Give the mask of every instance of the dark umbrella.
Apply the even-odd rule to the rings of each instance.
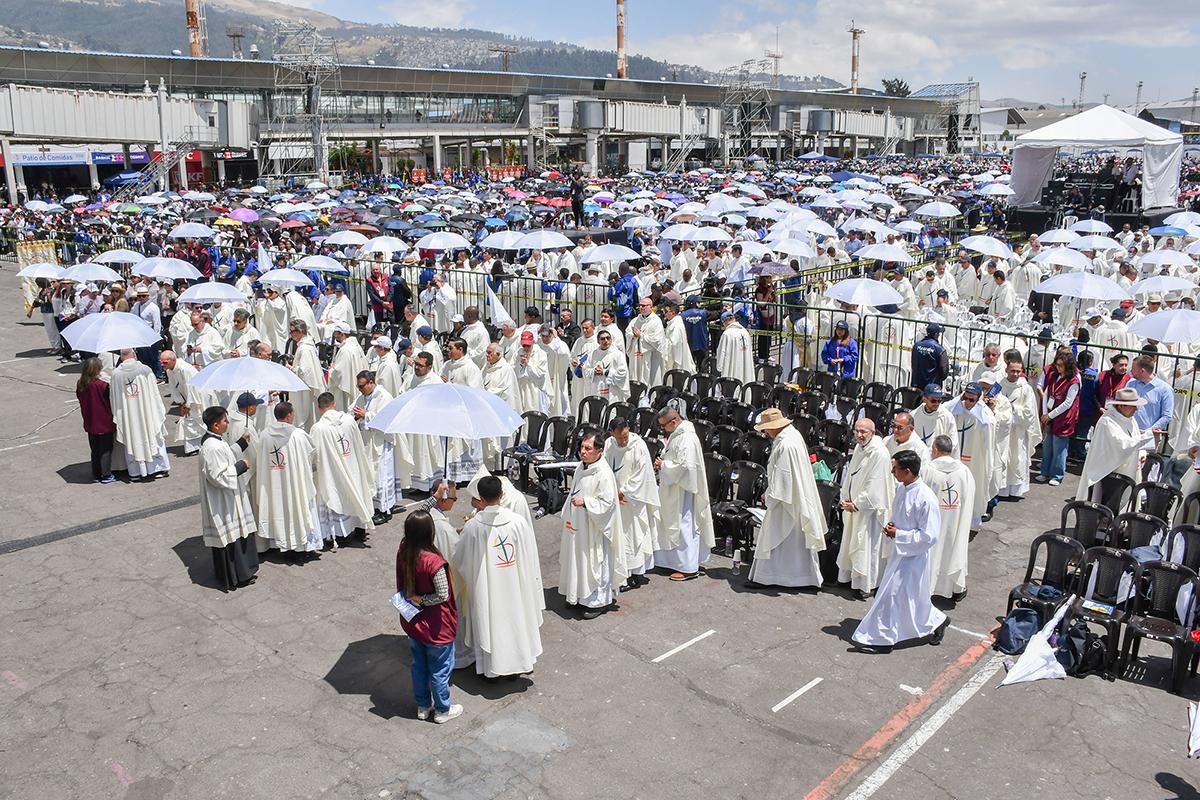
[[[793,268],[786,264],[775,262],[766,262],[753,265],[749,270],[749,274],[759,276],[793,276],[797,274]]]

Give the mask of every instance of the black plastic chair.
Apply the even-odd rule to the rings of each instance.
[[[818,562],[823,582],[835,583],[839,578],[837,560],[840,549],[843,530],[840,503],[840,485],[837,481],[819,480],[816,483],[822,507],[825,511],[827,524],[826,549],[818,553]]]
[[[836,396],[831,400],[834,410],[840,420],[850,425],[854,423],[858,406],[857,401],[848,397]]]
[[[1177,513],[1176,522],[1180,524],[1200,523],[1200,491],[1196,491],[1188,494],[1183,500]]]
[[[650,407],[656,409],[661,409],[666,406],[668,401],[678,396],[681,393],[673,387],[662,385],[656,385],[648,389],[647,400]]]
[[[1167,524],[1162,520],[1154,516],[1137,512],[1130,512],[1117,516],[1109,532],[1108,540],[1111,547],[1126,551],[1152,544],[1155,538],[1159,538],[1165,554],[1167,547],[1165,539],[1167,532]]]
[[[763,382],[752,382],[742,385],[740,392],[740,401],[747,404],[757,409],[764,409],[769,405],[768,401],[773,388],[773,385]]]
[[[582,422],[585,422],[596,425],[600,425],[604,420],[608,402],[604,397],[596,396],[588,396],[579,401],[577,419]]]
[[[1009,595],[1006,615],[1016,605],[1032,608],[1038,613],[1041,625],[1045,624],[1053,615],[1059,605],[1065,601],[1075,584],[1078,567],[1085,555],[1085,548],[1078,540],[1059,534],[1042,534],[1031,542],[1029,561],[1023,582],[1012,589]],[[1062,594],[1054,599],[1038,597],[1037,593],[1043,586],[1056,589]],[[1034,573],[1037,566],[1039,553],[1044,547],[1045,557],[1041,578],[1035,578]]]
[[[831,399],[835,394],[839,381],[839,377],[833,373],[825,372],[813,372],[810,376],[806,387],[806,391],[822,395],[827,399]]]
[[[640,436],[644,438],[651,436],[659,428],[657,420],[657,410],[646,407],[639,407],[635,413],[634,418],[631,422]]]
[[[1187,672],[1187,667],[1196,649],[1187,629],[1177,621],[1176,603],[1179,591],[1186,585],[1192,585],[1192,597],[1186,617],[1195,606],[1200,585],[1195,572],[1181,565],[1164,561],[1153,561],[1139,564],[1134,573],[1133,584],[1134,594],[1132,608],[1127,617],[1118,675],[1124,675],[1131,660],[1138,658],[1141,641],[1147,639],[1164,642],[1172,647],[1172,693],[1180,695]]]
[[[923,389],[911,386],[903,386],[895,388],[889,398],[889,401],[894,410],[899,410],[912,411],[922,403],[922,397]]]
[[[1064,507],[1061,514],[1060,534],[1080,542],[1084,548],[1090,547],[1106,540],[1113,521],[1113,515],[1108,508],[1099,504],[1086,501],[1069,501]],[[1074,525],[1068,525],[1068,519],[1074,515]]]
[[[723,456],[715,453],[705,453],[705,464],[704,464],[710,504],[722,502],[728,499],[731,485],[731,462]]]
[[[1182,500],[1182,494],[1180,490],[1170,484],[1151,481],[1144,481],[1136,486],[1134,490],[1134,505],[1137,511],[1154,515],[1165,521],[1171,520],[1172,510],[1176,504]]]
[[[811,451],[816,455],[818,461],[823,461],[835,477],[835,480],[840,474],[841,470],[845,463],[849,460],[849,456],[842,450],[824,446],[819,446]]]
[[[1194,524],[1182,524],[1174,527],[1169,534],[1169,540],[1162,549],[1167,555],[1165,560],[1180,564],[1200,573],[1200,525]]]
[[[886,382],[873,381],[865,385],[863,389],[862,396],[863,402],[877,403],[883,405],[891,405],[890,400],[894,391],[892,386]]]
[[[699,398],[705,398],[713,396],[717,380],[716,376],[710,374],[696,373],[692,377],[690,390],[694,392]]]
[[[727,399],[716,396],[710,396],[701,399],[697,407],[696,416],[706,420],[715,425],[723,424],[724,412],[725,407],[731,402]]]
[[[700,400],[694,393],[688,392],[681,392],[675,399],[683,403],[685,412],[684,415],[686,419],[691,420],[696,419],[696,413]]]
[[[760,362],[756,367],[756,379],[769,385],[773,385],[777,384],[782,376],[782,366],[772,362]]]
[[[641,399],[645,394],[647,390],[646,384],[638,381],[630,380],[629,384],[630,388],[630,393],[627,402],[635,406],[639,406]]]
[[[764,506],[762,501],[767,482],[765,470],[759,465],[746,461],[738,461],[731,464],[732,490],[732,499],[713,504],[713,517],[718,549],[724,550],[724,539],[730,536],[733,540],[733,549],[741,548],[747,559],[752,558],[754,543],[754,530],[757,520],[747,509]],[[733,556],[732,552],[726,551],[726,555]]]
[[[847,398],[856,402],[859,400],[866,382],[857,378],[847,376],[841,378],[838,384],[836,391],[837,396]]]
[[[742,384],[739,379],[728,377],[720,377],[716,382],[716,386],[715,393],[725,398],[736,400],[740,395],[740,389]]]
[[[665,443],[661,438],[655,437],[647,438],[643,437],[649,453],[651,464],[661,455],[665,448]]]
[[[705,420],[698,419],[691,420],[696,435],[703,446],[709,439],[716,427],[711,423]]]
[[[1161,480],[1162,473],[1166,458],[1163,454],[1156,452],[1147,452],[1140,472],[1140,478],[1141,482],[1156,482]]]
[[[750,431],[755,423],[758,412],[755,408],[745,403],[729,403],[724,409],[723,418],[723,424],[733,425],[744,432]]]
[[[823,394],[808,392],[798,394],[797,401],[796,410],[809,415],[819,420],[824,418],[825,409],[828,404],[828,399]]]
[[[742,459],[759,465],[765,468],[768,462],[773,440],[769,434],[755,430],[751,430],[745,434],[742,453]]]
[[[681,369],[672,369],[665,373],[663,377],[663,384],[670,386],[681,392],[688,391],[692,378],[692,373]]]
[[[821,446],[829,447],[847,454],[852,449],[853,435],[851,427],[845,423],[838,420],[822,419],[817,422],[816,436]]]
[[[1110,509],[1115,517],[1123,513],[1128,509],[1133,497],[1136,484],[1133,478],[1121,473],[1113,473],[1100,480],[1100,498],[1098,502]]]
[[[801,413],[797,413],[790,416],[793,426],[802,436],[806,444],[811,450],[811,445],[815,442],[818,420],[811,416]]]
[[[709,437],[704,441],[706,451],[719,454],[731,461],[737,460],[740,456],[744,441],[744,433],[738,428],[728,425],[720,425],[713,428]]]
[[[1067,626],[1072,618],[1080,618],[1103,627],[1108,635],[1107,655],[1108,675],[1115,675],[1117,668],[1120,632],[1129,611],[1130,599],[1118,600],[1122,579],[1125,574],[1136,571],[1137,561],[1128,553],[1120,549],[1108,547],[1094,547],[1086,550],[1078,571],[1079,575],[1078,586],[1080,594],[1064,617],[1063,624]],[[1110,614],[1088,608],[1083,605],[1086,600],[1112,606],[1114,611]]]
[[[814,372],[812,369],[804,367],[796,367],[791,372],[787,382],[802,389],[807,387]]]
[[[872,402],[864,402],[859,405],[854,413],[855,420],[862,418],[870,419],[874,424],[876,429],[881,435],[885,435],[890,429],[892,413],[888,408],[881,404]]]
[[[527,492],[530,488],[530,479],[528,467],[534,454],[544,451],[549,430],[547,414],[536,411],[529,411],[521,416],[525,421],[523,428],[524,434],[518,433],[512,445],[501,452],[501,465],[503,469],[510,460],[517,464],[519,472],[519,483],[522,490]],[[521,453],[516,451],[522,440],[532,449],[533,453]]]
[[[768,405],[779,409],[785,416],[790,417],[797,412],[799,393],[798,391],[787,386],[780,384],[773,387],[768,400]]]
[[[571,435],[576,427],[573,419],[566,416],[549,417],[546,422],[547,432],[545,443],[545,450],[553,454],[560,459],[566,459],[571,453]]]
[[[630,403],[617,403],[610,403],[606,408],[602,421],[604,429],[607,430],[610,423],[615,419],[619,417],[624,419],[632,425],[633,419],[637,409]]]

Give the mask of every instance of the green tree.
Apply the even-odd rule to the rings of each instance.
[[[890,78],[882,80],[883,89],[888,96],[899,97],[908,97],[911,93],[910,88],[906,81],[900,78]]]

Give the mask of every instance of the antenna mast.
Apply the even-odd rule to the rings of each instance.
[[[860,35],[866,31],[856,27],[853,19],[847,31],[852,34],[852,57],[851,80],[851,94],[858,94],[859,76],[859,61]]]

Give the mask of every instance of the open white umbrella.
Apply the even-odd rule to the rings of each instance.
[[[807,242],[792,238],[787,238],[776,242],[771,245],[772,249],[775,253],[790,256],[794,258],[814,258],[816,254]]]
[[[870,306],[891,305],[898,305],[903,303],[903,298],[900,293],[884,282],[865,278],[849,278],[829,287],[824,292],[824,296],[852,305],[866,305]]]
[[[994,256],[1007,259],[1014,257],[1014,253],[1008,245],[993,237],[987,236],[971,236],[961,240],[958,245],[966,249],[989,256]]]
[[[922,205],[913,212],[913,216],[942,219],[961,216],[961,212],[954,206],[948,203],[942,202],[930,202]]]
[[[860,248],[854,255],[861,260],[876,260],[885,262],[906,263],[911,263],[915,261],[913,257],[897,246],[885,244],[875,244]]]
[[[760,258],[772,254],[772,249],[766,245],[756,241],[741,241],[737,243],[741,245],[743,254],[752,258]]]
[[[215,281],[205,281],[193,285],[180,294],[177,300],[178,305],[197,303],[201,304],[235,302],[247,302],[245,295],[232,285]]]
[[[1096,233],[1105,234],[1113,232],[1113,228],[1107,224],[1101,221],[1088,219],[1089,220],[1081,220],[1069,226],[1068,230],[1084,233]]]
[[[616,244],[605,244],[593,248],[585,252],[579,262],[583,264],[600,262],[637,260],[642,258],[641,254],[631,248]]]
[[[1163,224],[1174,226],[1182,226],[1200,224],[1200,213],[1189,211],[1183,211],[1172,214],[1164,219]],[[63,202],[70,202],[70,197],[69,199]]]
[[[177,226],[170,231],[167,235],[171,238],[186,238],[205,239],[211,237],[215,234],[214,230],[206,225],[194,222],[188,222]]]
[[[460,235],[450,232],[434,232],[421,237],[416,243],[416,248],[425,250],[442,251],[461,249],[471,249],[471,243]]]
[[[92,262],[85,262],[66,269],[62,276],[77,282],[99,281],[106,282],[121,281],[123,276],[106,266]]]
[[[1043,245],[1054,244],[1067,244],[1081,237],[1080,233],[1076,231],[1064,229],[1053,229],[1044,233],[1039,236],[1039,240]]]
[[[1082,251],[1087,250],[1100,251],[1118,249],[1123,249],[1123,245],[1118,241],[1110,237],[1099,234],[1090,234],[1078,238],[1068,243],[1066,247]]]
[[[817,219],[813,219],[794,226],[792,230],[797,233],[803,233],[812,234],[829,237],[830,236],[837,237],[837,231],[828,223],[822,220]]]
[[[365,244],[370,240],[364,235],[356,231],[346,230],[342,230],[334,233],[325,239],[325,243],[339,246],[352,245],[360,246]]]
[[[487,235],[480,243],[483,247],[500,250],[514,250],[519,249],[515,244],[525,235],[519,231],[503,230]]]
[[[1186,279],[1168,275],[1155,275],[1143,280],[1138,281],[1129,287],[1128,291],[1130,295],[1145,294],[1189,291],[1196,289],[1196,284]]]
[[[358,250],[357,256],[361,257],[375,253],[383,253],[389,258],[397,252],[405,253],[410,249],[408,245],[400,239],[389,236],[379,236],[371,239],[368,243]]]
[[[271,270],[263,274],[260,280],[261,284],[296,287],[309,286],[314,285],[312,280],[308,278],[305,274],[294,269],[283,268]]]
[[[698,230],[697,226],[686,223],[679,223],[666,227],[660,234],[661,238],[673,241],[684,241],[688,240],[688,236]]]
[[[74,349],[84,352],[96,353],[156,345],[161,341],[161,335],[137,315],[125,312],[92,313],[69,324],[62,332],[63,336]]]
[[[142,261],[147,257],[143,254],[127,249],[114,249],[103,252],[91,260],[96,263],[109,264],[107,263],[135,264]]]
[[[1038,292],[1099,301],[1119,301],[1131,299],[1127,291],[1111,279],[1089,272],[1074,272],[1053,276],[1037,285]]]
[[[187,261],[170,257],[150,257],[142,260],[132,268],[132,272],[139,275],[149,276],[156,279],[179,280],[200,280],[203,276],[199,270]]]
[[[56,265],[45,262],[28,265],[17,273],[18,277],[34,279],[42,278],[52,280],[56,280],[62,277],[64,270]]]
[[[322,255],[309,255],[300,259],[293,265],[293,269],[298,270],[309,271],[330,272],[342,274],[348,274],[349,270],[343,265],[336,260],[328,256]]]
[[[1189,256],[1177,251],[1164,249],[1154,251],[1143,256],[1139,262],[1141,266],[1152,265],[1157,267],[1168,266],[1186,266],[1190,267],[1195,263]]]
[[[1200,311],[1183,308],[1163,310],[1142,316],[1130,326],[1128,332],[1132,335],[1166,343],[1194,343],[1200,340]]]
[[[270,360],[250,357],[223,359],[205,367],[193,376],[189,384],[201,390],[230,392],[253,391],[264,391],[299,392],[308,390],[307,385],[289,369]]]
[[[1039,263],[1062,266],[1082,270],[1091,270],[1093,266],[1092,262],[1079,251],[1064,247],[1054,247],[1052,248],[1043,248],[1032,260]]]
[[[557,248],[574,248],[574,244],[570,239],[560,233],[543,229],[530,232],[521,237],[516,244],[516,249],[543,250]]]
[[[463,385],[446,383],[424,384],[404,393],[384,406],[367,426],[387,433],[409,433],[472,439],[508,436],[524,423],[522,417],[505,401],[493,393]]]

